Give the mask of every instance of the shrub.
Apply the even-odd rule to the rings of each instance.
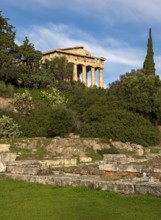
[[[32,97],[30,93],[28,93],[30,92],[26,90],[25,92],[21,94],[22,93],[15,93],[14,96],[13,104],[19,112],[20,112],[24,115],[29,115],[31,110],[33,107]]]
[[[45,91],[42,91],[42,96],[41,94],[42,98],[43,98],[50,104],[48,105],[54,106],[60,104],[65,104],[67,101],[64,96],[61,95],[58,89],[57,89],[53,87],[52,88],[52,89],[50,93]]]
[[[24,115],[19,113],[20,114],[14,114],[14,116],[13,116],[18,123],[19,124],[21,125],[21,129],[24,134],[24,136],[31,137],[43,137],[47,136],[47,129],[48,129],[51,116],[52,112],[52,108],[51,107],[46,105],[46,103],[40,101],[36,101],[35,103],[34,101],[34,109],[31,110],[29,115],[26,115],[25,120],[24,119]]]
[[[128,142],[130,142],[143,145],[143,146],[154,145],[158,144],[160,141],[160,135],[159,131],[150,121],[139,115],[135,113],[129,112],[125,110],[105,111],[107,110],[102,107],[97,107],[89,109],[88,110],[84,115],[83,118],[83,122],[80,131],[81,136],[86,137],[98,137],[111,139],[119,141]]]
[[[74,132],[78,129],[79,125],[77,117],[75,113],[71,110],[66,108],[66,107],[62,105],[58,105],[53,108],[52,113],[48,130],[48,136],[52,137],[57,136],[63,136],[70,133],[70,132]]]
[[[6,85],[4,81],[0,81],[0,96],[4,97],[8,97],[12,96],[14,87],[10,84]]]
[[[18,137],[23,134],[21,133],[23,132],[20,132],[18,124],[11,118],[7,116],[3,115],[0,119],[0,138],[12,138]]]

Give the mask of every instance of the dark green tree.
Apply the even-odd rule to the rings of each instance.
[[[30,42],[28,38],[26,37],[25,36],[25,40],[24,40],[22,45],[20,47],[19,45],[18,53],[18,55],[19,53],[18,58],[21,63],[26,65],[27,66],[28,66],[34,71],[39,68],[40,62],[40,60],[42,56],[41,52],[35,49],[34,45],[31,43]]]
[[[147,118],[151,121],[156,123],[160,123],[161,121],[161,82],[158,76],[156,75],[147,75],[143,74],[140,70],[136,71],[133,71],[124,75],[121,76],[119,81],[116,82],[111,84],[108,90],[108,95],[111,97],[115,97],[125,109],[132,111],[141,115]]]
[[[43,68],[47,69],[51,72],[53,79],[54,82],[68,81],[72,81],[73,65],[72,63],[69,63],[67,59],[65,58],[67,57],[56,57],[51,60],[46,60],[44,64],[43,63]]]
[[[153,50],[153,45],[151,33],[151,28],[149,28],[149,35],[147,47],[147,53],[143,66],[143,70],[146,75],[155,75],[155,65],[153,55],[154,55]]]
[[[14,41],[16,32],[15,31],[14,26],[13,26],[8,23],[9,19],[2,16],[2,12],[0,10],[0,80],[2,80],[8,83],[12,83],[15,78],[15,71],[14,73],[15,68],[14,63],[17,46]]]

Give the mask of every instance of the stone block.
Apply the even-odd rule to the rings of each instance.
[[[80,162],[85,163],[92,162],[92,158],[90,157],[80,157]]]
[[[5,172],[6,170],[6,165],[0,161],[0,172]]]
[[[5,152],[9,152],[10,146],[12,145],[8,144],[0,144],[0,153]]]
[[[0,161],[6,162],[11,161],[15,161],[17,157],[18,157],[20,156],[16,153],[12,153],[8,152],[9,153],[1,153],[0,156]]]

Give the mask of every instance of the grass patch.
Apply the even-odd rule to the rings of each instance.
[[[110,147],[109,149],[105,149],[97,150],[98,154],[102,156],[102,158],[104,154],[120,154],[119,150],[114,147]]]
[[[73,187],[55,188],[51,186],[40,185],[31,183],[27,183],[22,181],[18,181],[6,179],[0,179],[0,219],[9,220],[51,220],[118,220],[160,220],[161,218],[161,199],[156,198],[152,197],[139,195],[131,196],[126,196],[114,193],[93,190],[85,187]]]
[[[150,150],[150,154],[151,153],[155,154],[156,152],[156,154],[160,152],[160,149],[158,148],[151,148]]]
[[[86,155],[87,157],[91,157],[93,161],[100,160],[102,160],[102,156],[95,152],[93,148],[89,147],[88,146],[85,150]]]

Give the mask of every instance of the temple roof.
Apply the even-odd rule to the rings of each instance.
[[[87,57],[95,59],[100,59],[104,61],[106,60],[105,58],[101,57],[100,58],[92,56],[90,52],[86,50],[85,50],[83,46],[79,46],[75,47],[65,48],[60,48],[53,50],[48,51],[43,53],[43,55],[45,55],[55,53],[57,52],[60,53],[75,55],[80,56]]]

